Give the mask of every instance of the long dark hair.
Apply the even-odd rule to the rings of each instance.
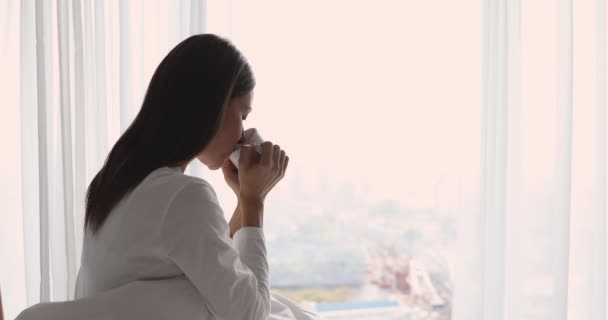
[[[220,121],[229,98],[242,96],[252,91],[256,84],[249,64],[236,47],[228,40],[213,34],[198,34],[184,40],[171,50],[158,66],[150,81],[140,110],[134,120],[117,141],[111,150],[102,167],[92,180],[87,190],[86,199],[86,211],[84,228],[90,227],[94,234],[99,230],[115,205],[129,192],[133,189],[151,172],[163,166],[178,166],[186,163],[195,158],[206,146],[219,128]]]

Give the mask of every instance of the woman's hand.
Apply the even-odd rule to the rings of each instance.
[[[270,141],[266,141],[261,144],[261,154],[256,150],[254,145],[243,145],[240,152],[240,156],[238,166],[239,170],[238,174],[240,194],[239,197],[254,198],[263,203],[267,195],[284,176],[289,160],[284,150],[282,150],[278,144],[274,144]]]
[[[238,170],[229,158],[226,158],[221,168],[226,182],[235,193],[238,197],[240,193],[240,186],[238,174]]]

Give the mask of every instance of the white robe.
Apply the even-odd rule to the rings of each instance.
[[[75,290],[75,300],[38,304],[27,309],[18,316],[18,320],[41,319],[126,319],[268,320],[309,320],[321,318],[286,298],[270,292],[268,263],[263,229],[256,227],[241,228],[230,239],[229,227],[212,186],[203,179],[183,174],[178,168],[162,167],[152,172],[114,207],[98,234],[85,233],[81,263]]]

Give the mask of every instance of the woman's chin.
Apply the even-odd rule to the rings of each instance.
[[[217,162],[211,166],[209,166],[207,167],[211,170],[216,170],[221,169],[221,166],[222,168],[224,161],[223,163],[224,159],[223,159],[221,160],[219,161],[221,162]]]
[[[215,164],[207,167],[209,168],[207,169],[214,171],[220,169],[222,166],[222,164]]]

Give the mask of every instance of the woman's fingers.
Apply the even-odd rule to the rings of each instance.
[[[281,179],[284,175],[285,165],[285,160],[286,154],[284,150],[281,150],[280,158],[279,159],[280,177]]]
[[[280,167],[280,160],[281,150],[279,145],[277,144],[276,143],[273,147],[273,155],[272,153],[273,159],[273,168],[275,171],[279,171]]]
[[[262,158],[261,163],[268,168],[272,166],[274,146],[271,141],[266,141],[261,144],[262,152]]]

